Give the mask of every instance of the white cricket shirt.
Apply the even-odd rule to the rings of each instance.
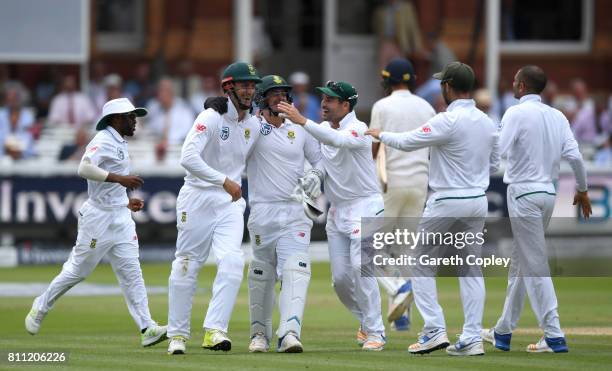
[[[490,174],[496,171],[499,167],[498,128],[487,115],[475,107],[475,102],[471,99],[459,99],[454,101],[448,106],[447,111],[436,115],[420,128],[406,133],[393,133],[383,132],[380,136],[381,141],[389,146],[400,149],[410,151],[431,146],[429,184],[434,191],[465,189],[479,189],[484,192],[488,187]]]
[[[106,128],[98,132],[87,146],[81,162],[85,158],[89,159],[91,164],[111,173],[125,176],[130,174],[130,161],[128,150],[127,142],[114,128],[107,126]],[[101,182],[87,179],[89,201],[102,208],[125,207],[128,205],[128,198],[126,188],[117,183]]]
[[[574,170],[576,177],[578,190],[587,191],[586,174],[582,157],[568,121],[560,111],[542,103],[539,95],[531,94],[522,97],[517,105],[508,108],[502,119],[502,128],[500,138],[500,151],[502,156],[507,159],[507,166],[503,181],[508,184],[515,183],[550,183],[558,179],[559,167],[561,159],[567,160]]]
[[[381,99],[375,103],[372,109],[370,128],[379,129],[386,132],[405,132],[419,128],[435,115],[434,109],[427,101],[413,94],[408,90],[396,90],[386,97]],[[387,181],[388,187],[423,187],[427,185],[429,161],[429,148],[423,148],[409,153],[397,149],[385,146]]]
[[[228,98],[228,110],[226,114],[220,115],[212,109],[207,109],[198,115],[183,144],[181,155],[181,166],[186,169],[185,184],[201,188],[214,187],[222,187],[226,177],[241,185],[241,176],[245,168],[247,158],[259,135],[260,123],[256,117],[247,113],[242,121],[238,121],[238,113],[232,102]]]
[[[322,143],[321,148],[322,159],[317,167],[325,172],[324,186],[325,194],[332,204],[350,201],[382,193],[376,175],[375,164],[371,153],[372,137],[363,135],[367,128],[366,124],[358,120],[355,114],[352,110],[340,122],[339,129],[333,129],[328,121],[318,124],[308,119],[304,127],[310,134]]]
[[[268,123],[261,117],[262,123],[259,131],[260,135],[247,161],[247,166],[249,205],[264,202],[291,201],[290,196],[304,172],[304,161],[306,158],[314,168],[321,159],[320,144],[300,126],[286,119],[282,125],[278,128]]]

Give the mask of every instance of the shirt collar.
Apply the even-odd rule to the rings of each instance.
[[[475,101],[472,99],[456,99],[447,107],[446,112],[450,112],[460,107],[466,107],[475,106]]]
[[[238,121],[238,116],[239,118],[238,112],[235,106],[229,97],[228,98],[228,110],[226,114],[231,121]],[[245,114],[243,121],[244,121],[248,120],[251,116],[250,112],[246,112],[246,116]]]
[[[356,116],[354,111],[350,111],[339,123],[339,129],[342,129],[352,121]]]
[[[127,143],[127,141],[112,127],[107,125],[106,130],[108,130],[113,138],[120,143]]]
[[[541,99],[540,95],[536,94],[529,94],[522,96],[519,101],[519,103],[521,103],[529,101],[541,101]]]
[[[391,95],[405,96],[409,96],[413,94],[407,89],[399,89],[401,90],[396,90],[391,93]]]

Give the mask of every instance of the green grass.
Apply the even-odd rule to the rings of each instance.
[[[422,321],[417,313],[413,314],[413,330],[401,333],[388,331],[388,345],[382,353],[363,353],[354,341],[358,323],[339,302],[331,288],[328,264],[315,264],[305,314],[302,338],[305,348],[304,354],[248,354],[248,313],[246,284],[242,287],[230,326],[230,336],[233,340],[233,350],[228,353],[214,353],[200,348],[203,318],[209,298],[214,268],[206,266],[199,276],[200,289],[194,301],[192,321],[192,338],[188,343],[188,355],[173,357],[166,355],[166,342],[145,350],[139,346],[138,333],[121,296],[91,297],[62,297],[45,320],[41,332],[35,337],[28,335],[23,328],[23,319],[31,306],[32,298],[0,298],[0,353],[8,351],[42,351],[63,350],[71,352],[68,363],[63,365],[29,365],[9,366],[4,360],[0,361],[0,369],[38,369],[49,368],[139,370],[178,369],[210,369],[222,371],[233,369],[408,369],[473,369],[556,369],[608,369],[612,363],[612,337],[609,330],[612,325],[612,297],[609,290],[612,278],[569,278],[555,279],[560,306],[560,316],[563,327],[569,330],[588,327],[601,330],[605,334],[580,335],[568,330],[569,354],[528,354],[523,350],[528,343],[537,341],[539,334],[517,332],[513,337],[512,352],[495,351],[488,345],[485,357],[450,358],[442,350],[426,356],[407,355],[406,347],[415,340]],[[446,314],[449,338],[460,331],[462,316],[457,280],[453,278],[440,278],[438,282],[439,297]],[[0,269],[0,282],[49,282],[60,270],[60,265]],[[487,282],[487,299],[484,326],[492,326],[500,313],[505,293],[505,278],[489,278]],[[147,285],[166,285],[171,264],[143,265]],[[152,316],[165,324],[167,313],[167,295],[153,295],[149,299]],[[116,283],[109,266],[101,264],[87,282]],[[534,329],[538,326],[527,304],[520,327]]]

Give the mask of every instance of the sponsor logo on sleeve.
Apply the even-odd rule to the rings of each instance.
[[[425,125],[421,127],[421,132],[425,133],[426,134],[432,133],[431,132],[431,127],[427,125]]]
[[[358,131],[352,130],[351,129],[351,134],[353,137],[357,137],[359,136],[357,132]]]
[[[98,150],[98,146],[94,146],[90,148],[89,151],[91,153],[96,152]]]
[[[196,131],[197,133],[201,133],[205,131],[206,130],[206,126],[202,123],[198,123],[197,125],[196,123]]]

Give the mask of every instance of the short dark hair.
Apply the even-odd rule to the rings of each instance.
[[[519,80],[525,84],[528,91],[536,94],[540,94],[546,86],[547,82],[547,77],[543,70],[539,67],[534,65],[528,65],[521,68],[518,75]]]

